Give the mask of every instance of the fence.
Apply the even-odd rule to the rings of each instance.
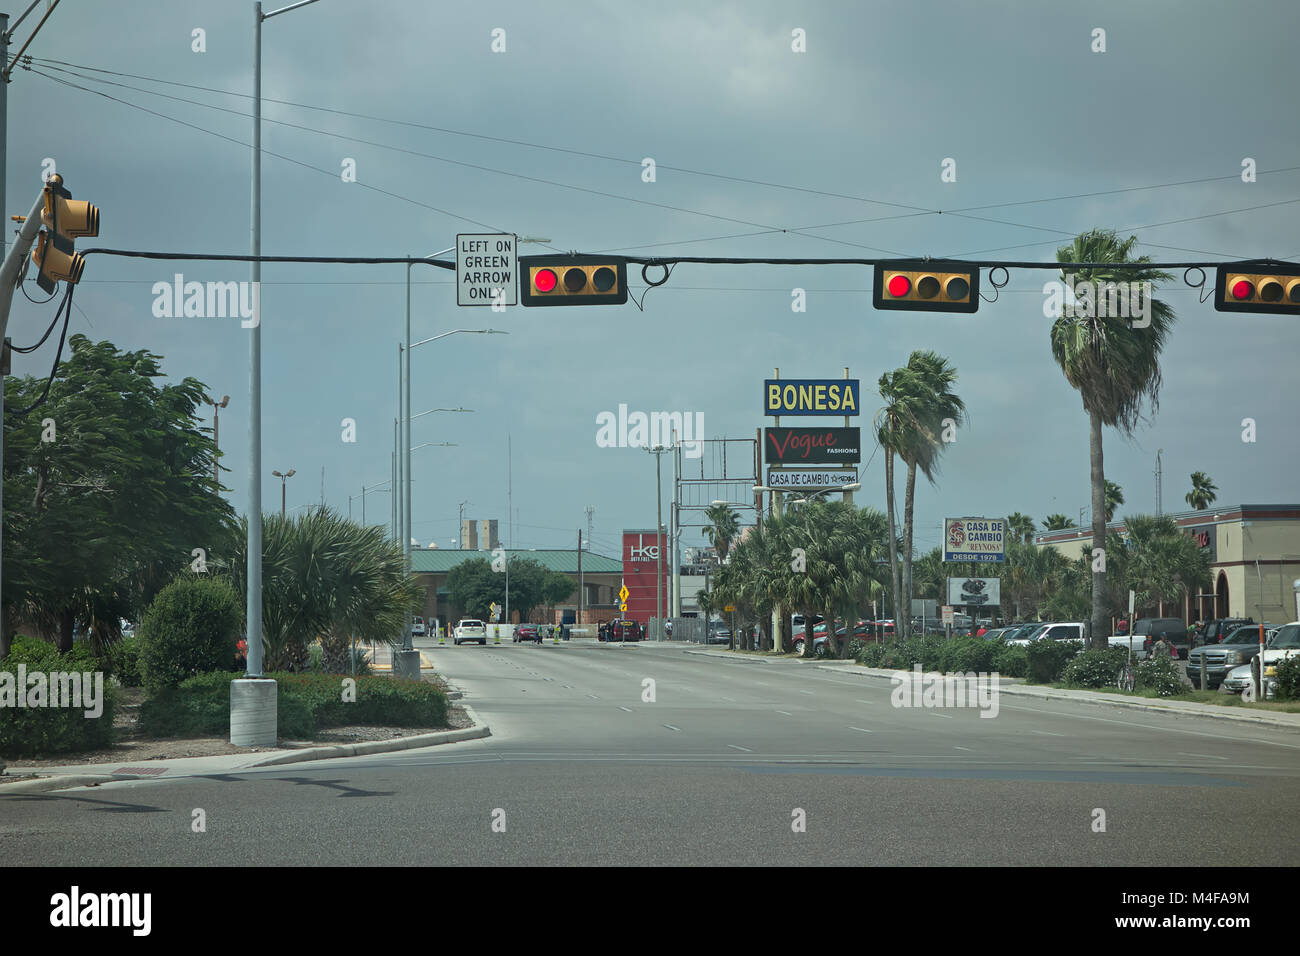
[[[707,621],[703,618],[674,617],[666,620],[672,624],[670,634],[664,634],[660,624],[660,618],[651,618],[648,623],[647,632],[647,640],[670,640],[674,642],[693,643],[705,643],[707,636]]]

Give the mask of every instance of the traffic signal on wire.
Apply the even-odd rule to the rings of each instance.
[[[541,306],[624,304],[627,300],[627,277],[626,260],[621,257],[574,255],[523,256],[519,258],[521,285],[521,305],[526,307]]]
[[[1300,315],[1300,265],[1284,264],[1266,261],[1232,263],[1218,266],[1215,287],[1215,310],[1225,312],[1249,312]]]
[[[874,268],[873,301],[874,308],[915,311],[976,312],[978,308],[979,268],[964,263],[933,260],[897,260],[885,263],[877,263]]]

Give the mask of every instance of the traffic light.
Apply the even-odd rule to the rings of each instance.
[[[873,306],[878,309],[975,313],[978,309],[979,269],[960,262],[909,260],[897,260],[886,263],[877,263],[874,268]]]
[[[85,265],[84,256],[74,251],[74,239],[82,237],[93,237],[99,235],[99,209],[87,201],[72,201],[70,192],[63,187],[62,177],[54,173],[44,186],[44,209],[42,213],[42,224],[47,228],[38,235],[31,257],[40,270],[36,281],[43,291],[53,294],[57,281],[65,281],[75,285],[80,279]]]
[[[574,255],[549,255],[520,257],[521,303],[524,307],[543,306],[622,304],[627,302],[627,279],[626,260],[621,257]]]
[[[1250,312],[1300,315],[1300,266],[1263,261],[1218,265],[1215,288],[1215,310],[1223,312]]]

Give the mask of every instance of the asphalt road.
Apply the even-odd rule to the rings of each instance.
[[[797,661],[743,662],[689,654],[682,646],[572,643],[430,647],[427,652],[493,731],[491,738],[412,751],[201,777],[130,781],[53,793],[0,796],[0,840],[7,865],[520,864],[1170,865],[1292,865],[1300,848],[1293,809],[1300,773],[1300,735],[1286,730],[1002,695],[996,718],[982,718],[977,708],[926,709],[892,707],[890,683],[819,669]],[[191,831],[195,808],[205,811],[206,833]],[[647,678],[654,681],[654,701],[644,700]]]

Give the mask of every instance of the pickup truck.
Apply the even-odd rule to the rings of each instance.
[[[1147,656],[1147,650],[1143,638],[1134,637],[1132,640],[1132,646],[1133,658],[1136,660],[1144,660]],[[1130,635],[1125,634],[1123,635],[1109,635],[1108,642],[1110,647],[1128,649],[1130,645]]]
[[[455,629],[454,644],[459,645],[463,642],[477,641],[481,645],[487,646],[486,625],[479,619],[461,619]]]
[[[1249,664],[1259,651],[1259,626],[1244,625],[1239,627],[1221,643],[1206,644],[1192,649],[1188,652],[1187,675],[1196,689],[1214,689],[1222,683],[1232,669],[1243,664]],[[1205,659],[1206,687],[1200,688],[1201,659]]]

